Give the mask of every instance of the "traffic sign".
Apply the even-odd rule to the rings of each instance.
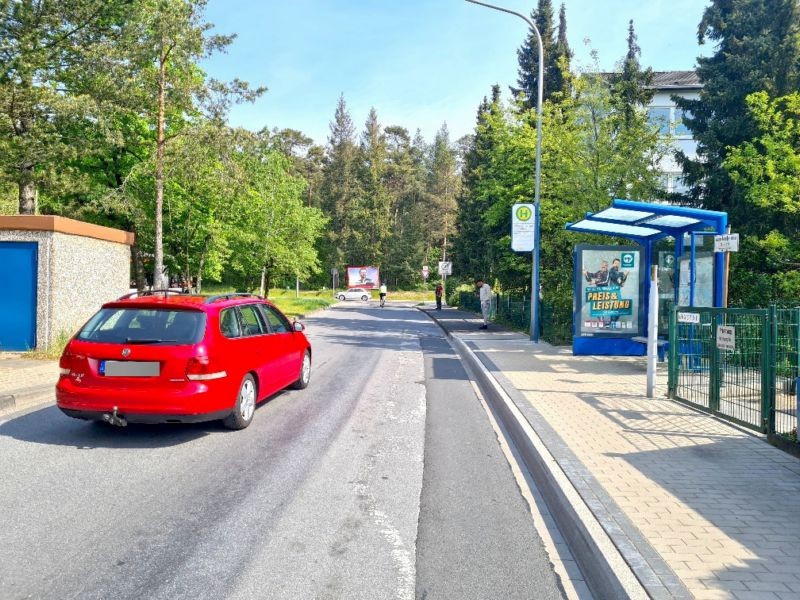
[[[511,246],[513,251],[522,252],[528,252],[533,251],[536,246],[536,234],[535,225],[536,221],[535,217],[536,205],[529,203],[513,204],[512,211],[512,242]]]
[[[448,261],[440,261],[438,264],[438,271],[440,275],[445,275],[449,276],[452,275],[452,262]]]
[[[422,275],[424,279],[428,279],[429,275],[429,266],[425,265],[422,268]]]
[[[714,240],[714,252],[738,252],[739,248],[739,233],[731,233],[733,234],[719,235],[715,235]]]

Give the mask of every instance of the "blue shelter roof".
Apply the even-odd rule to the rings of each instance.
[[[711,234],[725,234],[727,223],[727,213],[679,206],[615,199],[609,208],[596,213],[588,213],[584,219],[575,223],[567,223],[566,229],[572,231],[607,235],[631,239],[638,241],[654,241],[668,236],[677,237],[688,232],[707,232]]]

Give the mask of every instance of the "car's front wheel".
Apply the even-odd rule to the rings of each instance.
[[[343,295],[339,295],[338,298],[341,301],[345,301],[346,299],[347,298]]]
[[[292,386],[293,389],[305,389],[309,384],[311,373],[311,359],[310,354],[307,350],[304,355],[299,376]]]
[[[255,380],[251,374],[247,374],[241,383],[234,408],[231,414],[222,421],[226,428],[237,430],[243,429],[250,425],[254,415],[257,399],[257,388]]]
[[[362,301],[368,301],[368,297],[367,295],[363,295],[361,298]]]

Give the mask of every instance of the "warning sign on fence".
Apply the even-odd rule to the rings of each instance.
[[[716,345],[719,350],[735,350],[735,327],[729,326],[718,325],[717,328]]]

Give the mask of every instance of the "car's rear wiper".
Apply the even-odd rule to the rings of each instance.
[[[146,344],[169,343],[177,343],[177,340],[165,339],[151,338],[153,339],[141,339],[127,338],[124,343],[129,344]]]

